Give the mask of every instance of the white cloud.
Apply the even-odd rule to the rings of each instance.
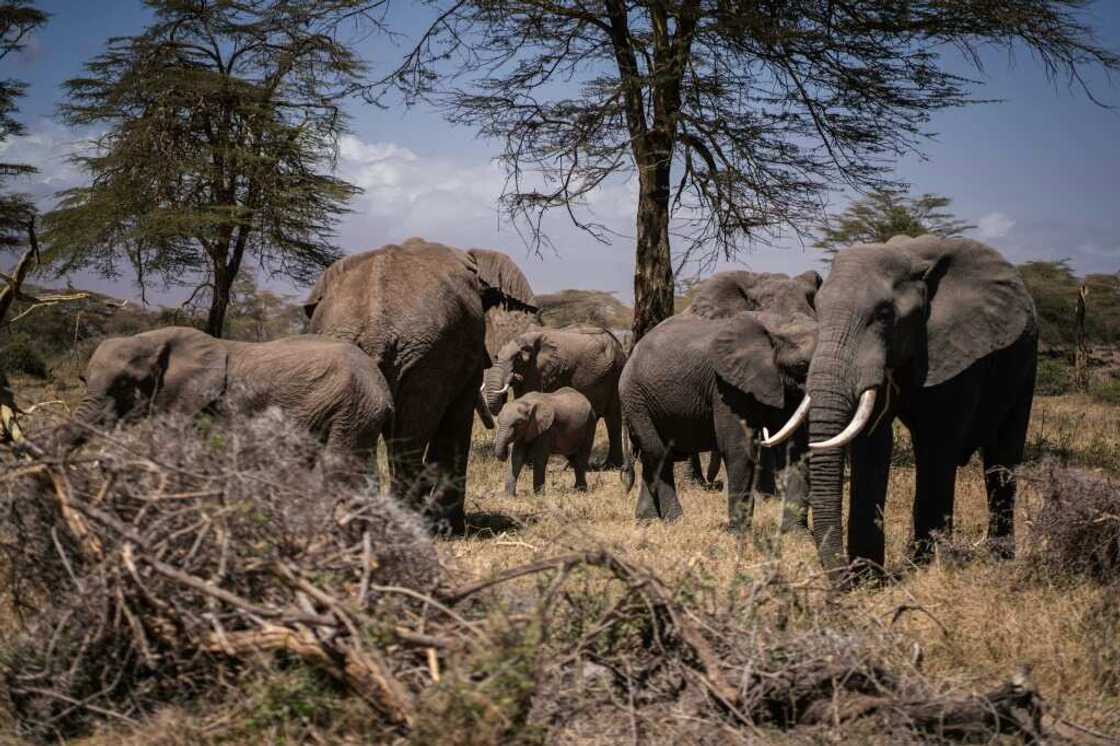
[[[1006,237],[1016,223],[1014,219],[1004,213],[996,211],[982,216],[977,222],[977,234],[982,239],[996,239]]]

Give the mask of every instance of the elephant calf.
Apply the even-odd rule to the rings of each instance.
[[[176,412],[193,415],[234,395],[238,406],[251,412],[274,406],[320,437],[330,451],[346,456],[355,455],[367,461],[375,450],[377,439],[392,420],[393,408],[388,386],[375,362],[353,345],[312,335],[296,336],[263,343],[251,343],[217,339],[193,328],[169,327],[131,336],[106,339],[94,350],[83,379],[87,389],[72,424],[62,433],[61,444],[69,448],[82,444],[90,427],[106,427],[154,412]]]
[[[505,462],[512,446],[512,456],[506,484],[506,495],[515,496],[518,476],[527,459],[532,461],[534,470],[533,482],[534,494],[540,494],[544,487],[546,466],[550,455],[555,454],[566,456],[575,473],[575,489],[587,490],[586,473],[593,443],[597,417],[588,399],[573,388],[564,387],[552,393],[530,392],[503,407],[497,419],[497,433],[495,439],[495,456]]]

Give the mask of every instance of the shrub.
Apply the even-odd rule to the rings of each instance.
[[[0,347],[0,369],[8,375],[21,374],[27,375],[42,379],[48,378],[49,372],[47,363],[40,351],[28,335],[21,332],[11,334]]]
[[[1028,559],[1030,566],[1050,577],[1086,577],[1104,583],[1120,581],[1120,488],[1115,477],[1103,476],[1078,469],[1062,468],[1051,462],[1042,481],[1044,501],[1040,511],[1031,524],[1031,538]]]
[[[358,480],[324,477],[341,471],[313,464],[318,444],[272,409],[257,417],[231,416],[200,428],[190,419],[168,415],[154,418],[91,443],[99,459],[54,474],[66,484],[34,473],[0,479],[0,507],[9,531],[0,543],[9,576],[5,585],[28,622],[3,662],[9,703],[26,734],[53,739],[85,731],[99,711],[142,712],[170,699],[182,701],[210,690],[241,659],[279,651],[362,689],[375,707],[393,708],[394,684],[365,644],[387,633],[374,624],[359,633],[356,617],[375,607],[389,629],[406,617],[410,597],[376,592],[381,587],[403,587],[429,592],[440,584],[443,572],[422,519],[393,500],[347,486]]]
[[[1070,393],[1073,389],[1073,374],[1071,366],[1064,361],[1051,358],[1039,358],[1038,364],[1035,388],[1035,394],[1045,396],[1056,396]]]
[[[1091,388],[1091,396],[1098,401],[1113,406],[1120,406],[1120,379],[1110,379]]]

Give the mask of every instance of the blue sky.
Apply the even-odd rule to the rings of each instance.
[[[1081,91],[1047,80],[1038,62],[1022,50],[1011,60],[1003,50],[986,54],[980,95],[1004,101],[939,113],[931,124],[938,137],[924,147],[926,159],[906,158],[898,164],[898,176],[912,184],[915,193],[932,192],[951,197],[956,214],[980,226],[973,234],[1004,252],[1012,260],[1069,258],[1079,273],[1120,271],[1120,84],[1095,71],[1087,77],[1096,96],[1116,109],[1095,107]],[[423,107],[381,109],[355,102],[350,108],[353,133],[341,143],[340,173],[367,189],[339,231],[339,242],[346,252],[361,251],[416,234],[462,247],[477,246],[505,250],[518,260],[538,293],[579,286],[614,291],[626,302],[632,297],[634,185],[619,182],[597,196],[593,207],[597,217],[619,233],[606,247],[557,218],[549,231],[558,251],[531,256],[513,227],[503,223],[495,205],[504,175],[491,161],[500,144],[475,138],[474,131],[445,122],[437,113]],[[5,159],[29,161],[40,167],[40,175],[20,186],[49,206],[51,193],[82,182],[82,175],[65,162],[82,135],[62,126],[55,116],[63,81],[80,73],[83,62],[99,52],[108,38],[141,31],[146,17],[139,0],[42,0],[37,4],[53,16],[23,54],[6,60],[0,75],[22,79],[31,87],[20,109],[29,134],[8,144]],[[789,239],[777,248],[756,248],[740,258],[739,267],[794,273],[820,266],[818,253]],[[1097,0],[1090,17],[1100,44],[1120,51],[1120,0]],[[406,34],[420,27],[427,11],[399,2],[389,22]],[[380,38],[370,38],[360,46],[376,71],[400,52]],[[72,282],[134,298],[136,291],[126,282],[75,276]],[[847,195],[837,194],[834,208],[846,206]],[[296,294],[303,291],[278,282],[276,288]]]

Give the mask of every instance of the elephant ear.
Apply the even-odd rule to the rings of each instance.
[[[925,280],[928,287],[930,311],[927,326],[925,387],[934,386],[959,374],[979,359],[1014,342],[1032,325],[1037,324],[1034,303],[1018,271],[995,250],[976,241],[965,239],[948,239],[927,235],[905,241],[892,239],[891,243],[910,253],[915,261],[914,272]]]
[[[466,253],[474,260],[480,282],[485,310],[499,305],[508,310],[523,310],[535,313],[538,308],[536,300],[528,280],[510,257],[501,252],[479,249],[471,249]]]
[[[741,314],[722,322],[710,345],[709,352],[716,373],[729,384],[750,395],[761,404],[781,409],[785,406],[785,394],[783,381],[775,356],[775,344],[765,327],[750,314]]]
[[[157,360],[162,372],[156,401],[160,408],[191,415],[197,413],[218,399],[226,389],[228,363],[228,354],[224,345],[218,340],[200,331],[188,328],[174,328],[169,330],[160,330],[165,333]]]
[[[542,399],[533,404],[531,415],[531,419],[535,432],[532,437],[537,437],[548,430],[552,426],[555,416],[555,410],[551,403]]]
[[[555,381],[561,376],[566,363],[562,350],[556,339],[546,332],[539,332],[534,335],[536,346],[536,365],[538,374],[543,386],[555,385]]]
[[[811,308],[815,309],[815,297],[817,292],[823,283],[823,279],[819,273],[814,270],[809,270],[792,278],[797,282],[806,287],[806,298],[808,303]]]

